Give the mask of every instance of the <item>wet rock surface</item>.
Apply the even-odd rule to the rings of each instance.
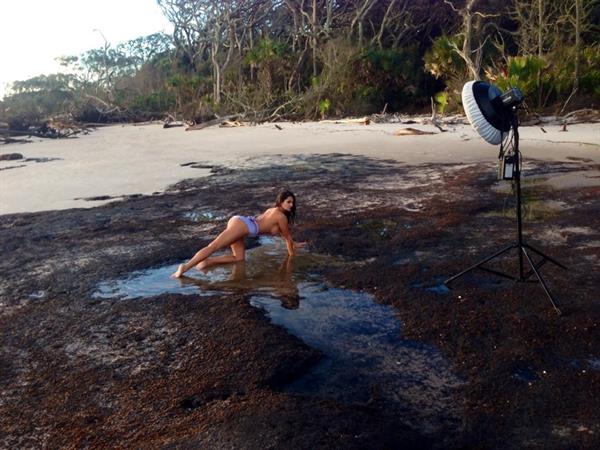
[[[536,448],[595,447],[599,441],[600,382],[599,349],[600,188],[596,186],[559,190],[533,180],[599,167],[575,160],[558,164],[528,161],[524,183],[526,240],[569,267],[569,273],[546,263],[542,270],[564,313],[558,317],[538,284],[504,281],[484,272],[470,274],[453,283],[451,292],[438,288],[443,280],[515,240],[514,200],[509,190],[495,182],[493,164],[411,166],[396,162],[335,154],[318,156],[271,157],[242,170],[213,170],[211,177],[182,181],[160,195],[131,197],[95,208],[0,216],[0,334],[0,447],[110,447],[261,448]],[[232,214],[256,214],[270,204],[280,186],[288,186],[298,194],[299,222],[294,231],[296,240],[309,240],[309,252],[336,257],[344,264],[324,264],[310,270],[330,286],[367,292],[396,310],[405,337],[438,346],[464,381],[454,394],[461,419],[452,430],[442,426],[433,433],[406,418],[406,411],[375,392],[365,401],[350,401],[291,393],[284,389],[321,361],[324,355],[272,323],[251,304],[244,288],[207,295],[166,294],[127,300],[94,297],[98,284],[141,270],[183,261],[217,234]],[[514,273],[519,261],[513,253],[492,266]]]

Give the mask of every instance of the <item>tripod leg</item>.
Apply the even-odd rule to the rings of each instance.
[[[544,264],[545,264],[547,260],[543,258],[534,266],[539,270]],[[535,274],[533,270],[529,270],[524,276],[524,280],[522,281],[527,281],[531,276]]]
[[[554,259],[546,255],[542,252],[534,247],[528,244],[523,244],[524,246],[525,247],[533,251],[544,258],[567,271],[569,269],[568,268]]]
[[[535,274],[540,282],[546,294],[550,300],[552,305],[559,315],[563,314],[557,306],[544,280],[541,276],[532,260],[524,247],[521,248],[521,249],[526,258]]]
[[[516,244],[512,244],[481,261],[473,265],[459,273],[451,277],[444,281],[444,285],[450,283],[456,279],[469,272],[474,269],[475,269],[489,261],[494,258],[518,246]]]

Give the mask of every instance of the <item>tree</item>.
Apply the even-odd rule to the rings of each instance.
[[[450,6],[453,11],[459,15],[462,21],[462,27],[459,34],[462,38],[462,45],[460,48],[456,43],[452,43],[454,51],[463,59],[472,78],[476,80],[480,80],[484,45],[485,46],[490,36],[486,33],[493,23],[486,20],[500,16],[498,13],[490,14],[486,14],[476,9],[480,0],[467,0],[462,8],[457,8],[454,1],[448,0],[443,1]]]

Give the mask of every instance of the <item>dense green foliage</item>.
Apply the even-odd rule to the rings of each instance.
[[[570,102],[570,107],[595,106],[600,100],[600,57],[599,30],[600,8],[597,0],[347,0],[157,0],[165,15],[174,25],[173,37],[157,33],[118,45],[92,49],[82,55],[60,58],[70,75],[51,75],[15,82],[9,95],[0,104],[0,120],[22,129],[56,114],[67,114],[82,121],[133,120],[169,115],[190,120],[203,120],[215,114],[244,112],[250,119],[305,118],[367,114],[383,110],[412,112],[428,110],[433,97],[439,112],[460,111],[460,86],[469,79],[484,78],[504,88],[517,85],[526,95],[530,110],[560,109]]]

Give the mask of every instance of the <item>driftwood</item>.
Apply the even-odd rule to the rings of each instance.
[[[220,124],[219,123],[219,127],[242,127],[247,125],[246,123],[236,120],[234,121],[225,121]]]
[[[151,122],[158,117],[164,117],[164,112],[156,111],[137,111],[115,105],[93,95],[87,94],[83,94],[87,100],[87,103],[84,109],[93,109],[98,116],[96,120],[102,123],[129,123]],[[87,112],[87,116],[94,113]]]
[[[434,124],[441,126],[446,125],[469,124],[466,118],[466,116],[458,114],[440,117],[436,115],[434,122],[431,116],[414,116],[394,113],[392,114],[374,114],[370,116],[373,123],[390,123],[413,124],[427,125]]]
[[[369,117],[365,116],[366,117],[351,119],[352,118],[333,120],[322,120],[318,122],[320,123],[325,123],[346,124],[356,124],[369,125],[371,121]]]
[[[61,138],[67,138],[77,134],[81,131],[79,130],[73,130],[63,131],[52,128],[39,128],[25,131],[12,130],[0,129],[0,134],[8,137],[4,137],[4,140],[8,139],[11,136],[22,136],[46,138],[52,138],[56,139]]]
[[[141,126],[157,124],[162,124],[165,122],[158,120],[147,120],[149,121],[137,122],[132,123],[133,126]],[[110,125],[110,124],[111,123],[107,124]]]
[[[269,105],[264,104],[262,108],[249,105],[225,93],[224,94],[228,101],[237,106],[240,113],[240,117],[244,117],[248,121],[253,124],[260,123],[277,121],[283,119],[294,119],[298,117],[298,110],[303,100],[303,96],[296,96],[281,104]]]
[[[432,132],[420,130],[413,128],[404,128],[406,129],[401,129],[393,133],[397,136],[414,135],[429,135],[438,134],[434,132]]]
[[[163,124],[163,128],[167,128],[182,127],[186,125],[182,122],[168,122]]]
[[[123,123],[119,122],[87,122],[82,124],[82,128],[86,129],[87,128],[99,128],[112,126],[117,125],[123,125]]]
[[[15,143],[28,143],[32,142],[31,140],[23,138],[19,139],[15,139],[10,137],[11,136],[0,136],[0,142],[4,144]]]
[[[32,136],[42,138],[50,138],[55,139],[71,137],[83,131],[86,131],[84,126],[73,121],[71,115],[57,115],[43,120],[34,125],[30,125],[27,129],[13,129],[0,127],[0,136],[6,136],[5,140],[11,136]]]
[[[600,110],[597,110],[589,108],[573,111],[565,115],[563,119],[566,119],[569,124],[578,123],[588,122],[595,123],[600,122]]]
[[[520,123],[524,126],[539,125],[550,125],[563,126],[563,131],[566,131],[566,125],[581,123],[596,123],[600,122],[600,110],[586,108],[570,112],[563,116],[540,116],[536,114]]]
[[[214,126],[233,119],[235,120],[241,116],[237,114],[235,115],[231,115],[220,118],[215,119],[204,122],[187,127],[186,131],[198,130]]]
[[[177,120],[175,116],[171,114],[166,114],[163,119],[162,121],[163,125],[163,128],[168,128],[181,127],[186,126],[186,122],[181,120]]]

